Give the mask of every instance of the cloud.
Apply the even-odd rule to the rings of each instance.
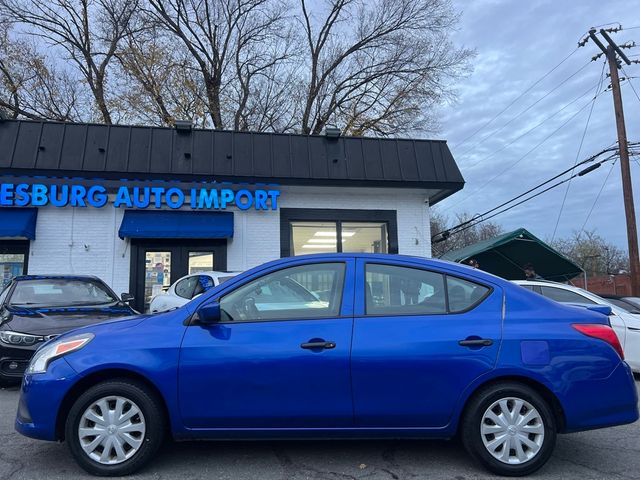
[[[453,3],[462,13],[459,29],[454,35],[454,43],[477,48],[474,73],[457,85],[458,101],[440,108],[439,114],[442,124],[441,135],[447,140],[467,182],[465,189],[442,202],[435,208],[448,214],[465,211],[478,213],[495,206],[608,146],[617,139],[611,94],[609,90],[597,96],[592,110],[591,101],[601,76],[603,61],[590,62],[591,57],[600,51],[592,42],[577,50],[561,65],[487,126],[473,134],[573,51],[590,27],[619,21],[627,28],[640,26],[640,9],[632,9],[625,0],[606,1],[588,0],[577,2],[566,0],[526,2],[507,0],[472,2],[457,0]],[[627,248],[624,210],[622,199],[619,163],[612,170],[609,163],[597,170],[571,182],[556,236],[565,236],[581,228],[609,172],[609,177],[585,228],[594,229],[621,248]],[[495,219],[509,229],[523,226],[542,238],[551,238],[566,190],[566,184]],[[640,141],[640,102],[626,83],[623,88],[628,137],[630,141]],[[614,36],[619,43],[634,39],[640,44],[640,28],[622,31]],[[640,165],[632,160],[632,176],[636,180],[635,201],[640,212]],[[640,77],[640,64],[625,67],[630,76]],[[591,115],[581,149],[580,145],[591,109]],[[640,94],[640,78],[634,80],[636,89]],[[603,89],[610,82],[604,77]],[[530,106],[526,113],[514,118]]]

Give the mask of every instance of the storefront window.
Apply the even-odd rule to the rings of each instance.
[[[23,269],[25,261],[25,254],[14,254],[11,253],[7,254],[0,253],[0,291],[10,282],[13,277],[20,275],[24,273]]]
[[[291,226],[292,230],[293,246],[293,255],[300,255],[318,253],[333,253],[338,252],[337,241],[337,224],[334,222],[292,222]]]
[[[205,252],[189,251],[188,268],[188,273],[190,274],[207,271],[214,271],[214,254],[211,252]]]
[[[293,245],[293,255],[301,255],[315,253],[351,252],[358,253],[388,253],[388,238],[386,222],[291,222]]]
[[[370,223],[356,222],[346,222],[342,224],[341,234],[342,238],[342,252],[349,252],[374,253],[388,253],[388,245],[387,224],[384,222],[374,222]]]

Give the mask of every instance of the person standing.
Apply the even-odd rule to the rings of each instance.
[[[523,266],[523,268],[525,275],[526,280],[538,280],[543,279],[542,277],[537,274],[534,267],[532,263],[528,263]]]

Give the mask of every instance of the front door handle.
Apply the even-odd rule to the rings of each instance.
[[[458,342],[460,346],[469,347],[475,347],[490,346],[493,344],[493,340],[489,339],[475,338],[471,339],[468,339],[462,340]]]
[[[315,342],[311,342],[303,343],[299,346],[304,349],[308,349],[312,350],[317,349],[332,349],[336,347],[336,343],[335,342],[327,341],[313,341]]]

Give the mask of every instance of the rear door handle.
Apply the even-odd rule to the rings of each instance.
[[[332,349],[336,347],[336,343],[335,342],[327,341],[319,341],[315,342],[311,342],[303,343],[299,346],[304,349]]]
[[[493,344],[493,340],[489,339],[484,339],[479,338],[475,339],[468,339],[462,340],[458,342],[460,346],[469,347],[473,347],[490,346]]]

